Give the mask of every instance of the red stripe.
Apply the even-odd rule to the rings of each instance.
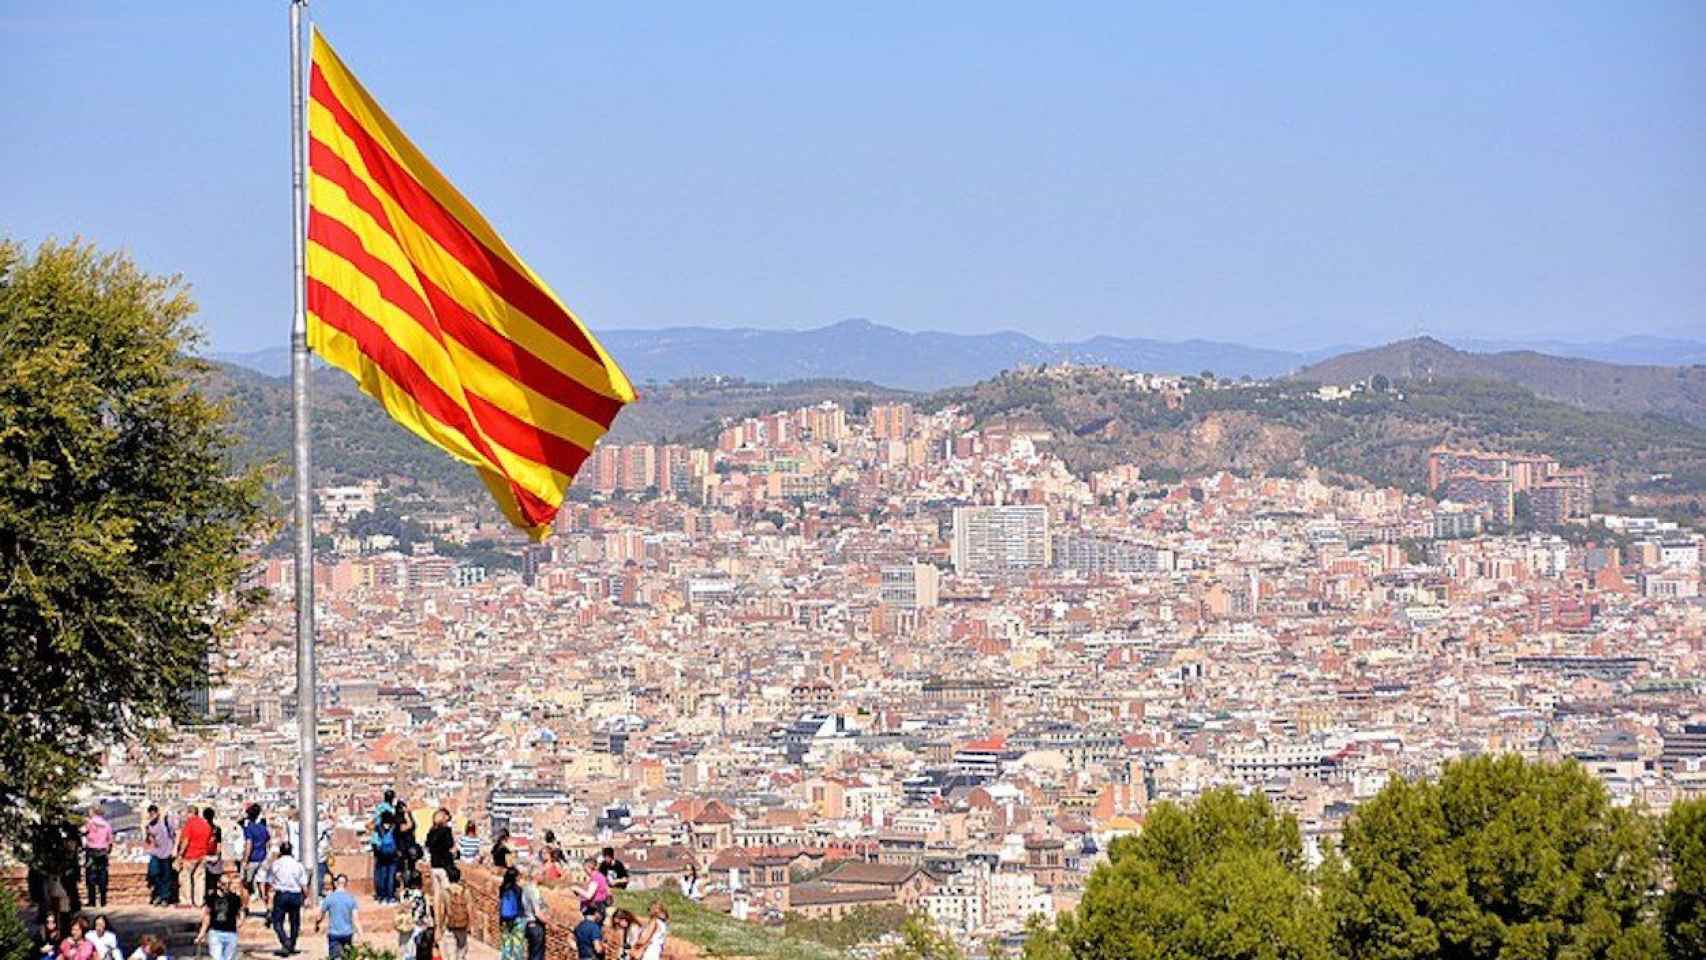
[[[524,516],[535,525],[549,523],[558,511],[556,507],[509,480],[489,446],[474,428],[468,412],[458,404],[422,370],[418,363],[387,336],[382,328],[335,291],[311,276],[307,281],[308,308],[324,322],[351,337],[365,357],[408,394],[426,413],[462,435],[488,463],[492,471],[505,478]]]
[[[400,308],[442,344],[445,333],[516,381],[585,416],[607,429],[623,404],[591,390],[542,361],[533,354],[492,330],[422,275],[416,274],[433,305],[429,306],[385,261],[371,254],[353,228],[318,209],[310,209],[308,238],[347,260],[376,283],[383,298]]]
[[[522,419],[494,405],[476,393],[466,392],[469,409],[491,437],[509,450],[530,460],[547,465],[573,479],[589,452],[571,441]]]
[[[336,153],[334,149],[311,135],[309,143],[309,165],[311,170],[341,187],[354,205],[366,212],[389,234],[396,240],[396,232],[391,224],[382,204],[362,179],[358,177],[343,158]]]
[[[576,321],[540,288],[479,240],[396,160],[378,142],[343,105],[324,78],[320,65],[314,64],[311,76],[311,96],[331,113],[342,130],[356,146],[372,179],[419,225],[466,268],[505,299],[580,352],[599,363],[604,362]]]

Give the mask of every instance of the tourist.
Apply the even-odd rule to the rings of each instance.
[[[412,812],[404,801],[399,799],[395,804],[395,816],[396,841],[399,860],[399,872],[406,878],[418,873],[418,862],[421,856],[420,845],[416,836],[417,824]]]
[[[378,825],[370,842],[373,856],[373,881],[375,900],[380,903],[390,903],[396,900],[397,863],[399,858],[398,839],[392,813],[388,810],[381,814]]]
[[[696,864],[690,864],[688,871],[681,879],[680,886],[682,895],[688,899],[697,901],[704,897],[704,882],[700,875]]]
[[[85,918],[79,915],[71,919],[66,936],[62,939],[58,951],[58,960],[94,960],[96,953],[96,946],[88,940],[89,924]]]
[[[113,840],[113,829],[109,821],[104,818],[99,807],[92,807],[81,829],[83,856],[85,868],[85,884],[89,907],[107,907],[110,856]]]
[[[214,884],[207,896],[204,914],[194,942],[199,946],[205,942],[208,946],[211,960],[236,960],[238,945],[238,928],[247,911],[246,896],[234,889],[224,874],[220,873],[210,878]]]
[[[464,832],[458,841],[458,854],[461,861],[468,864],[477,863],[480,857],[481,843],[479,839],[476,824],[470,818],[465,825]]]
[[[527,960],[544,960],[546,947],[548,910],[546,906],[533,869],[529,866],[522,869],[523,908],[525,924],[523,932],[526,944]]]
[[[447,946],[450,951],[444,960],[466,960],[468,938],[471,925],[472,908],[470,894],[461,881],[462,875],[459,868],[454,862],[445,867],[445,881],[435,892],[435,915],[438,925],[437,939],[442,949]]]
[[[543,835],[546,858],[546,862],[566,862],[565,852],[553,830],[546,830]]]
[[[604,932],[602,924],[602,913],[594,909],[583,909],[581,922],[573,930],[578,960],[603,960],[605,955],[603,942]]]
[[[169,818],[163,815],[157,806],[151,804],[147,810],[149,817],[145,830],[145,845],[149,855],[148,878],[151,905],[165,905],[171,902],[175,894],[173,859],[176,853],[176,836]]]
[[[315,888],[317,895],[324,896],[328,892],[332,871],[333,828],[326,819],[322,817],[316,844],[316,869]]]
[[[396,794],[394,789],[386,789],[383,794],[382,800],[376,807],[372,819],[372,825],[376,828],[381,821],[388,815],[392,815],[393,822],[395,822],[395,810]]]
[[[415,949],[418,938],[432,927],[432,912],[423,890],[421,876],[416,872],[406,878],[405,887],[394,915],[394,928],[398,936],[398,955],[401,960],[406,960]]]
[[[630,910],[619,908],[612,913],[604,935],[604,960],[630,960],[631,949],[639,933],[640,925],[637,917]]]
[[[599,860],[589,857],[585,862],[585,872],[582,883],[576,892],[583,910],[589,907],[602,909],[608,906],[611,898],[611,892],[607,877],[599,868]]]
[[[37,941],[37,953],[39,957],[49,958],[57,956],[65,935],[59,914],[51,910],[43,910],[41,922],[41,927]]]
[[[653,900],[650,906],[649,919],[639,935],[633,948],[639,955],[637,960],[661,960],[668,933],[668,912],[661,900]]]
[[[93,946],[95,960],[122,960],[116,934],[111,928],[109,918],[103,914],[95,917],[90,924],[90,928],[85,937]]]
[[[270,830],[261,815],[262,809],[259,803],[251,803],[246,810],[246,818],[243,824],[244,849],[241,880],[247,892],[253,897],[257,897],[265,908],[270,907],[270,890],[263,881],[271,840]]]
[[[300,930],[301,910],[308,881],[307,871],[293,855],[292,845],[287,841],[279,844],[278,855],[270,865],[270,877],[273,890],[272,927],[280,943],[279,956],[294,956]]]
[[[599,869],[605,876],[611,889],[618,890],[626,890],[629,883],[629,872],[625,865],[616,855],[614,848],[608,846],[603,848],[599,862]]]
[[[140,939],[137,947],[127,960],[161,960],[165,957],[166,949],[164,941],[159,937],[153,934],[145,934]]]
[[[500,947],[500,960],[525,960],[526,955],[525,926],[523,895],[519,880],[519,871],[512,867],[505,870],[499,888],[497,901]]]
[[[341,960],[345,950],[360,936],[357,900],[348,890],[348,876],[339,873],[332,881],[333,891],[323,900],[315,921],[315,932],[319,931],[323,925],[327,925],[328,960]]]
[[[500,870],[508,870],[511,866],[512,849],[509,844],[510,835],[508,829],[497,831],[491,851],[491,858],[493,866]]]
[[[205,900],[207,891],[203,888],[201,897],[197,898],[198,880],[205,884],[205,878],[202,867],[207,855],[212,836],[212,824],[192,806],[186,810],[185,819],[179,831],[177,846],[177,854],[179,865],[186,873],[187,901],[181,906],[200,907]]]
[[[215,821],[215,811],[211,806],[202,810],[202,816],[210,826],[210,835],[208,843],[208,852],[204,862],[204,888],[207,896],[211,896],[224,872],[223,853],[223,830]]]
[[[440,885],[445,884],[447,869],[454,865],[457,856],[455,835],[450,825],[452,815],[448,809],[441,807],[434,812],[433,823],[426,836],[425,845],[433,881],[435,894]]]

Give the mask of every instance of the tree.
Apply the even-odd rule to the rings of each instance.
[[[29,931],[22,919],[16,900],[8,886],[0,883],[0,960],[26,960],[36,956],[36,948]]]
[[[1671,878],[1671,888],[1664,898],[1661,915],[1663,935],[1668,956],[1675,958],[1688,957],[1706,957],[1706,798],[1675,805],[1665,820],[1663,828],[1663,846]]]
[[[1389,378],[1384,374],[1377,373],[1371,378],[1369,383],[1371,392],[1378,394],[1385,394],[1390,390],[1391,382]]]
[[[1142,835],[1117,839],[1109,848],[1109,861],[1092,872],[1078,910],[1059,919],[1055,932],[1033,927],[1025,950],[1028,960],[1147,958],[1326,960],[1329,956],[1329,919],[1311,892],[1299,830],[1293,817],[1277,815],[1264,795],[1243,796],[1223,788],[1206,794],[1186,808],[1165,801],[1152,808]]]
[[[0,843],[16,847],[40,824],[68,820],[70,795],[95,769],[102,744],[158,737],[160,721],[189,719],[188,691],[205,679],[209,655],[260,599],[239,585],[248,565],[242,553],[261,532],[261,474],[254,470],[232,474],[227,455],[233,445],[222,409],[194,388],[203,364],[186,354],[197,338],[189,323],[193,307],[178,280],[149,277],[121,255],[99,255],[90,245],[45,243],[30,256],[18,244],[0,240],[0,717]]]
[[[1344,876],[1326,886],[1341,954],[1354,960],[1404,960],[1449,957],[1467,960],[1562,957],[1640,958],[1661,956],[1657,930],[1651,920],[1651,894],[1658,882],[1655,827],[1647,817],[1612,805],[1605,788],[1578,765],[1530,763],[1509,754],[1501,758],[1477,757],[1447,763],[1437,781],[1393,780],[1351,818],[1344,831]]]
[[[878,960],[966,960],[964,952],[951,937],[936,928],[926,917],[914,913],[900,928],[900,942],[879,953]]]

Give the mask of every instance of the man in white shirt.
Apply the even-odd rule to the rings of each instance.
[[[293,855],[292,845],[287,841],[279,845],[278,855],[272,863],[270,871],[273,888],[272,927],[280,943],[279,957],[297,954],[296,945],[301,923],[301,910],[308,881],[307,871]]]

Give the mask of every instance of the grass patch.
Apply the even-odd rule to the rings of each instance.
[[[669,912],[670,935],[693,943],[708,957],[750,957],[759,960],[845,960],[846,954],[841,950],[810,940],[786,936],[777,931],[741,921],[692,901],[673,891],[617,891],[616,906],[627,908],[643,918],[652,901],[661,899]]]

